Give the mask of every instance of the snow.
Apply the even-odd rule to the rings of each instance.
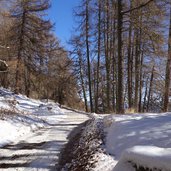
[[[16,95],[9,90],[0,87],[0,158],[10,159],[8,160],[0,160],[0,167],[4,166],[4,163],[8,165],[16,165],[16,161],[17,160],[11,160],[11,156],[19,156],[19,160],[17,162],[21,162],[18,167],[7,168],[7,170],[13,170],[16,168],[19,170],[47,170],[52,167],[54,167],[54,163],[57,161],[60,150],[67,141],[67,136],[71,130],[79,124],[87,120],[89,118],[85,113],[73,110],[61,109],[57,104],[52,101],[47,102],[28,98],[22,95]],[[142,166],[151,169],[157,168],[158,170],[165,171],[170,171],[171,165],[171,113],[152,113],[140,114],[110,115],[103,115],[91,114],[91,116],[94,120],[94,124],[99,124],[95,121],[100,119],[103,123],[103,130],[106,134],[105,141],[105,145],[102,146],[102,151],[98,151],[94,156],[93,160],[97,161],[94,168],[91,169],[94,171],[135,171],[134,165],[138,167]],[[93,125],[85,130],[86,135],[92,132],[100,125]],[[93,147],[100,142],[93,142],[92,147]],[[27,169],[23,164],[27,162]],[[10,144],[10,148],[4,148],[9,145]],[[82,143],[85,135],[82,136]],[[34,148],[31,151],[28,147]]]
[[[106,145],[105,147],[109,155],[113,156],[115,161],[120,161],[116,165],[113,170],[116,171],[133,171],[135,170],[128,161],[131,161],[136,164],[141,166],[145,166],[149,168],[157,168],[165,171],[171,168],[171,153],[171,113],[162,113],[158,114],[154,113],[149,113],[147,114],[138,114],[116,115],[111,115],[104,117],[103,121],[106,126],[105,130],[107,135],[106,140]]]
[[[24,96],[20,95],[16,95],[11,92],[8,90],[1,88],[0,91],[0,96],[1,94],[0,101],[1,118],[0,123],[0,147],[12,142],[16,139],[30,132],[43,127],[47,125],[47,124],[44,120],[40,118],[41,113],[38,114],[40,115],[35,115],[35,114],[31,112],[37,108],[38,108],[41,103],[40,101],[36,101],[32,99],[29,99]]]
[[[107,138],[106,143],[107,151],[111,154],[112,154],[118,158],[119,158],[122,152],[128,148],[130,148],[136,145],[152,145],[160,147],[167,148],[171,147],[171,139],[168,137],[171,137],[171,114],[169,113],[165,113],[163,114],[141,114],[125,116],[126,117],[122,116],[117,116],[115,117],[115,121],[108,130]]]
[[[135,146],[131,148],[126,150],[122,155],[122,156],[118,163],[115,167],[113,171],[129,171],[128,169],[129,167],[130,171],[134,170],[132,166],[131,167],[131,162],[135,164],[139,167],[140,166],[149,167],[147,168],[152,169],[156,168],[162,170],[170,170],[171,166],[171,148],[161,148],[153,146]]]
[[[97,152],[95,156],[94,155],[94,160],[98,161],[97,162],[95,165],[96,167],[91,170],[95,171],[111,171],[117,163],[117,161],[113,159],[115,158],[110,155],[105,153],[103,153]]]
[[[9,109],[9,113],[10,114],[6,115],[5,114],[1,116],[3,120],[0,120],[0,146],[3,146],[7,144],[12,142],[19,137],[24,136],[22,135],[27,134],[32,131],[32,132],[40,128],[42,128],[46,126],[50,123],[52,124],[58,120],[62,118],[66,118],[66,116],[59,107],[59,106],[54,103],[48,103],[42,102],[38,100],[27,98],[26,96],[22,95],[17,95],[12,92],[9,90],[2,88],[0,90],[0,104],[1,114],[4,110],[8,111]],[[56,118],[52,117],[53,115],[60,115],[60,118]],[[48,116],[46,115],[51,116],[51,117],[46,117]]]
[[[64,144],[68,142],[67,137],[71,130],[79,124],[89,119],[87,115],[70,111],[65,109],[61,109],[57,104],[51,101],[47,103],[48,102],[28,98],[22,95],[16,95],[9,90],[3,89],[5,88],[0,88],[0,107],[1,111],[0,120],[0,166],[1,170],[18,170],[22,171],[29,170],[39,170],[41,171],[50,170],[55,167],[57,163],[60,151]]]

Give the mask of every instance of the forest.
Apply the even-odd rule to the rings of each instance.
[[[170,0],[81,0],[79,5],[73,9],[73,14],[75,21],[74,27],[67,47],[62,46],[58,37],[54,34],[53,29],[54,25],[48,18],[46,14],[50,7],[50,0],[9,0],[7,4],[5,0],[0,0],[0,60],[5,62],[8,68],[0,73],[1,86],[13,90],[16,94],[21,93],[29,97],[40,99],[52,99],[62,105],[84,110],[87,112],[104,113],[118,113],[151,112],[165,112],[169,110],[169,104],[171,68],[171,7]]]

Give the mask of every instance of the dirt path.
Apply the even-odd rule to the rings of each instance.
[[[64,119],[59,119],[60,115],[53,116],[53,122],[48,124],[50,124],[50,126],[49,127],[42,129],[39,130],[34,133],[30,134],[26,136],[21,139],[16,143],[0,148],[0,170],[4,170],[15,171],[13,170],[21,171],[25,171],[29,170],[34,171],[34,170],[38,171],[53,170],[54,167],[57,162],[60,151],[62,146],[66,143],[68,142],[67,137],[71,130],[79,124],[89,119],[86,115],[81,114],[73,112],[67,110],[63,110],[64,114],[65,112],[66,118]],[[55,116],[57,121],[55,122],[54,123],[55,118]],[[52,116],[48,116],[46,117],[50,117]]]

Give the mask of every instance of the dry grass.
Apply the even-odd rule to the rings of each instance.
[[[18,102],[14,99],[5,99],[4,102],[5,103],[7,104],[8,108],[1,107],[0,110],[0,119],[4,119],[5,116],[12,116],[18,114],[19,113],[21,113],[17,110],[16,105]]]
[[[4,119],[5,116],[12,116],[18,114],[18,112],[16,110],[12,109],[10,109],[0,108],[0,119]]]
[[[129,108],[125,110],[125,113],[128,114],[132,114],[137,113],[134,108]]]

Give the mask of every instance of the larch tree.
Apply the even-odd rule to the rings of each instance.
[[[24,77],[24,81],[23,81],[25,86],[24,91],[25,92],[28,97],[30,93],[30,74],[31,70],[36,68],[38,61],[42,61],[42,56],[45,56],[46,51],[46,47],[45,40],[47,39],[48,33],[50,29],[52,26],[49,21],[44,19],[43,16],[44,12],[49,8],[49,0],[37,1],[39,0],[17,0],[11,11],[11,15],[14,19],[14,24],[12,28],[14,35],[12,36],[13,44],[14,42],[17,46],[17,62],[16,67],[15,92],[18,93],[22,91],[22,78]],[[24,76],[22,74],[24,71]]]
[[[84,101],[84,104],[86,112],[88,112],[88,104],[86,92],[87,92],[87,86],[86,82],[87,82],[86,74],[85,57],[83,47],[83,42],[80,40],[82,40],[80,36],[74,36],[70,41],[70,43],[72,47],[72,53],[71,51],[70,56],[74,59],[73,61],[73,65],[74,75],[76,75],[77,83],[81,88],[82,91],[78,92],[80,93],[80,96],[82,96]]]
[[[91,58],[91,43],[90,45],[91,39],[91,33],[90,35],[91,27],[91,19],[92,19],[90,14],[91,12],[91,0],[82,0],[81,4],[78,8],[77,6],[77,10],[73,11],[75,12],[74,14],[76,18],[78,21],[78,26],[76,29],[77,31],[76,36],[78,36],[82,37],[82,43],[83,41],[85,45],[84,48],[83,47],[86,57],[87,75],[88,91],[89,97],[86,99],[89,99],[90,109],[91,112],[95,111],[94,110],[93,98],[92,87],[92,75]]]

